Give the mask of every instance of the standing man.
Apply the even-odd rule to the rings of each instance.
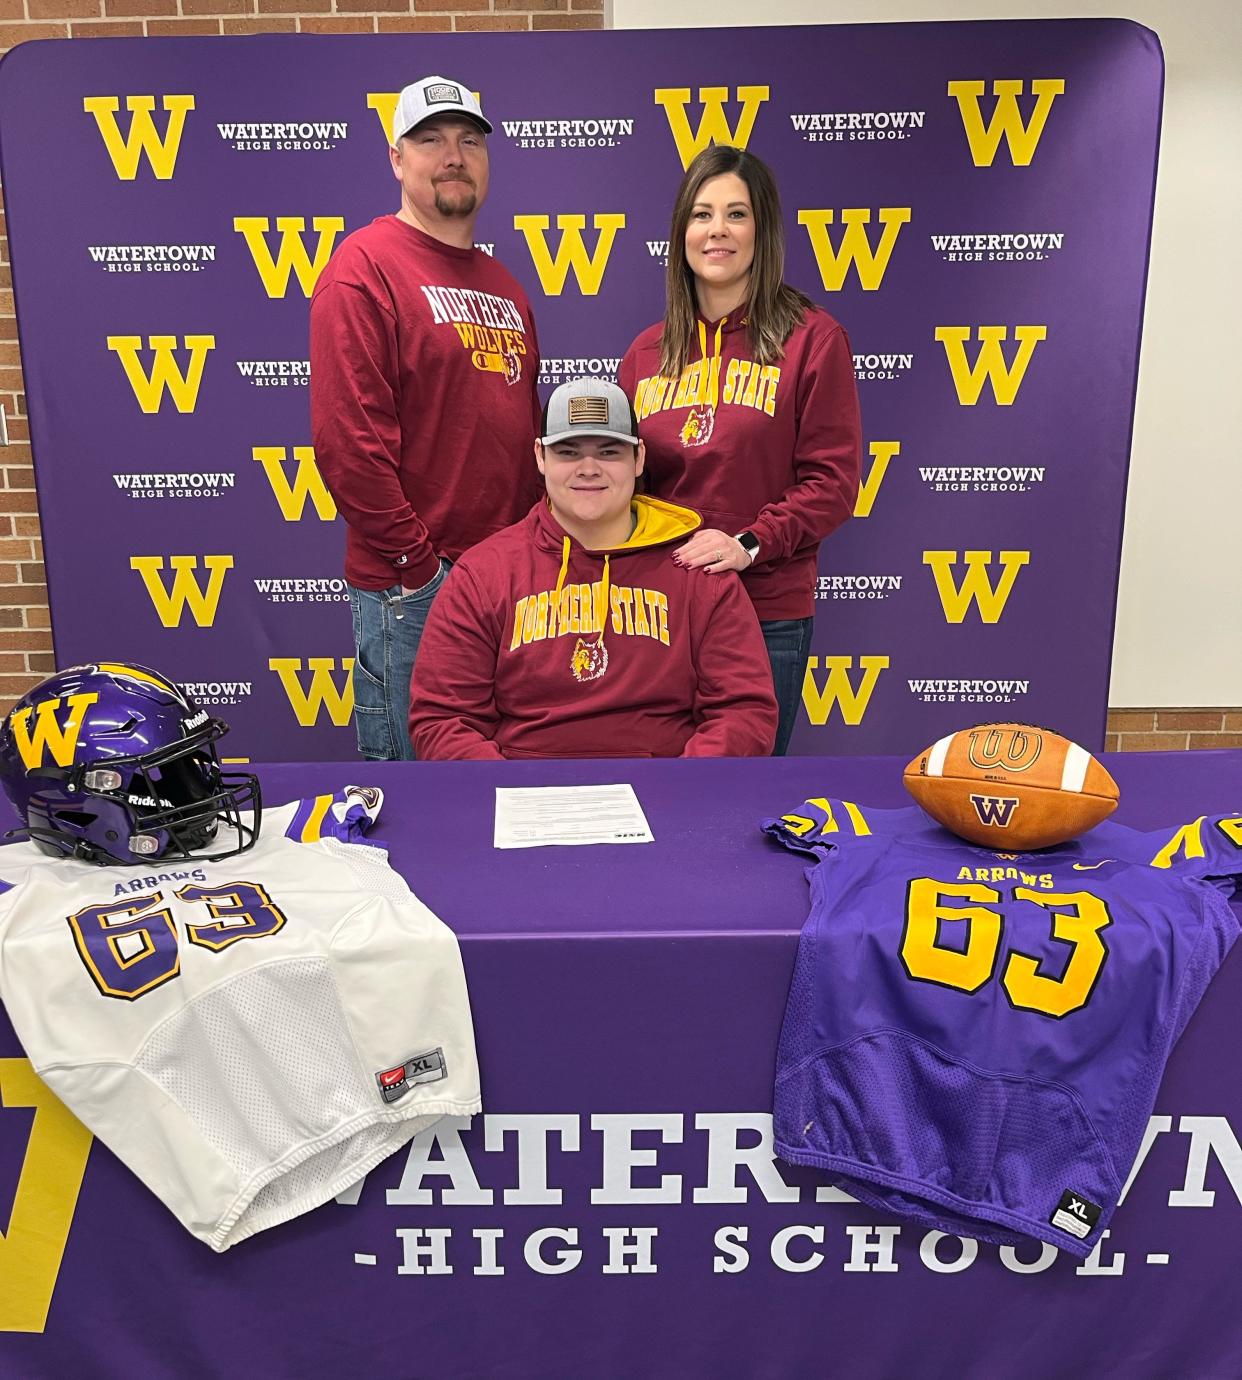
[[[500,263],[473,247],[474,225],[490,183],[486,136],[493,131],[473,93],[458,81],[429,75],[401,91],[393,121],[390,160],[401,189],[401,207],[344,239],[316,284],[310,307],[311,417],[317,464],[347,526],[346,567],[356,647],[353,680],[358,751],[369,760],[413,757],[407,730],[410,678],[426,616],[451,564],[464,550],[525,514],[541,489],[531,456],[540,416],[537,398],[538,354],[531,308],[520,286]]]

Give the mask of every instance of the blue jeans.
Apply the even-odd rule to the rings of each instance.
[[[452,564],[441,557],[439,571],[426,586],[410,592],[398,585],[382,591],[360,590],[348,584],[356,652],[353,671],[354,715],[359,754],[367,760],[412,760],[414,756],[408,730],[410,679],[428,612]]]
[[[806,666],[810,650],[814,618],[760,621],[760,625],[769,656],[779,714],[777,734],[772,756],[782,756],[786,754],[799,709]]]

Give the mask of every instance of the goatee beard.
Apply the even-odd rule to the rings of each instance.
[[[435,204],[437,212],[444,217],[467,216],[475,211],[477,204],[477,195],[473,188],[467,188],[465,184],[456,184],[461,190],[444,192],[437,188],[435,194]]]

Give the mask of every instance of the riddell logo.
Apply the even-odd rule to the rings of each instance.
[[[687,109],[692,97],[691,88],[662,88],[654,90],[654,103],[664,108],[684,171],[698,153],[711,144],[722,144],[745,149],[753,132],[757,114],[770,95],[769,86],[737,86],[735,94],[727,87],[700,87],[697,92],[698,102],[702,108],[697,127],[692,129]],[[732,99],[741,104],[741,109],[735,125],[731,126],[724,105]]]
[[[93,116],[117,176],[122,180],[135,180],[144,154],[156,180],[170,180],[174,172],[187,112],[195,108],[195,98],[190,95],[166,95],[159,98],[162,110],[167,119],[163,136],[157,129],[153,115],[157,98],[153,95],[134,95],[123,98],[130,118],[126,135],[122,135],[119,123],[120,98],[104,96],[86,97],[83,101],[83,109]]]

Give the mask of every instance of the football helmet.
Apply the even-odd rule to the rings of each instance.
[[[215,744],[228,730],[227,724],[199,707],[170,680],[143,666],[102,662],[59,671],[20,698],[0,727],[0,783],[24,824],[24,831],[45,853],[73,857],[101,865],[142,864],[170,857],[211,861],[241,853],[257,842],[261,815],[261,790],[254,774],[222,771]],[[204,852],[219,841],[220,851]]]

